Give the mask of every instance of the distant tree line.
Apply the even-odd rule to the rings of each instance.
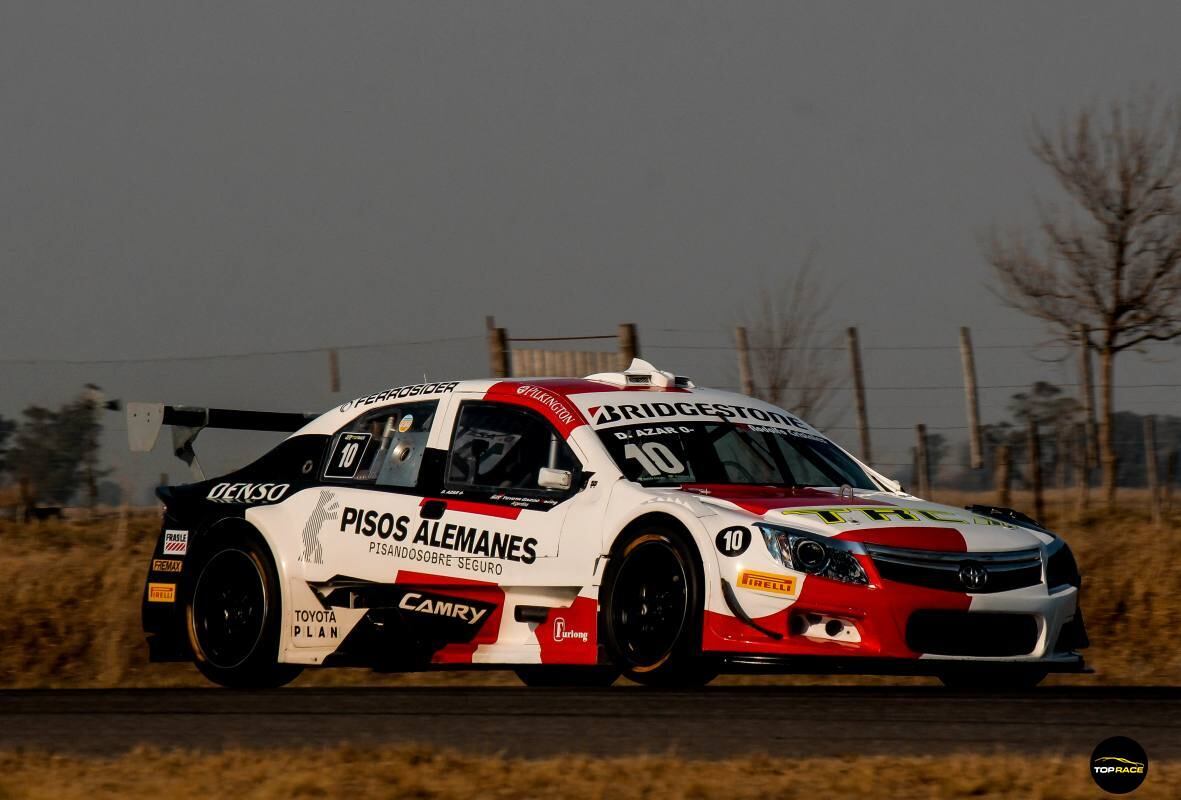
[[[99,451],[101,429],[100,413],[105,407],[100,396],[91,387],[86,392],[56,409],[33,405],[24,409],[19,420],[0,419],[0,482],[12,482],[19,487],[21,504],[28,507],[46,504],[61,506],[81,500],[92,506],[99,500],[100,480],[110,472],[100,466]]]
[[[942,434],[931,434],[928,439],[932,475],[943,486],[980,490],[993,488],[998,456],[1002,445],[1008,448],[1013,467],[1013,480],[1018,486],[1029,482],[1029,424],[1031,420],[1037,424],[1039,459],[1044,485],[1051,487],[1074,486],[1086,455],[1082,429],[1084,415],[1081,403],[1058,387],[1046,382],[1036,382],[1027,390],[1013,395],[1008,406],[1008,419],[983,426],[984,464],[981,470],[967,469],[968,442],[956,442],[954,462],[946,463],[945,457],[951,449]],[[1112,443],[1117,459],[1117,486],[1139,487],[1147,484],[1143,415],[1125,411],[1114,413],[1112,423]],[[1178,479],[1178,455],[1181,451],[1181,417],[1164,415],[1156,418],[1156,443],[1162,478]],[[1096,469],[1083,468],[1089,485],[1100,483]]]

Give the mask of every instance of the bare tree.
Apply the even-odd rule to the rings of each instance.
[[[756,396],[793,411],[817,427],[823,427],[827,419],[825,415],[835,395],[838,382],[837,363],[845,363],[826,351],[834,346],[834,337],[825,328],[834,295],[814,270],[813,258],[809,255],[797,271],[785,277],[779,285],[764,286],[759,303],[747,321]]]
[[[1098,353],[1100,364],[1100,449],[1105,495],[1109,506],[1115,502],[1117,464],[1113,438],[1113,377],[1116,358],[1124,350],[1181,336],[1181,209],[1176,192],[1181,175],[1181,105],[1175,102],[1162,105],[1148,93],[1128,101],[1112,103],[1104,112],[1090,107],[1062,120],[1054,131],[1035,125],[1032,152],[1048,169],[1072,203],[1069,212],[1040,205],[1039,243],[1034,246],[1023,232],[994,233],[986,253],[1001,282],[1003,296],[1014,307],[1051,324],[1067,338],[1078,342],[1080,324],[1091,330],[1084,345]]]

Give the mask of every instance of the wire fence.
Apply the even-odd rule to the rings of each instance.
[[[0,354],[0,415],[12,419],[27,405],[56,406],[72,398],[85,382],[101,385],[109,398],[310,412],[393,385],[489,374],[485,334],[408,338],[225,352],[150,353],[89,358]],[[952,333],[947,343],[867,338],[865,345],[865,386],[876,467],[907,470],[912,463],[915,426],[923,422],[929,432],[943,434],[954,448],[943,464],[968,469],[968,463],[954,451],[968,434],[958,345]],[[1046,339],[1040,328],[975,331],[982,422],[1008,420],[1012,394],[1028,391],[1035,381],[1049,382],[1069,396],[1078,395],[1077,356],[1068,344]],[[732,331],[720,328],[651,328],[639,328],[640,354],[658,365],[692,377],[698,384],[740,391]],[[1116,389],[1119,407],[1167,415],[1181,410],[1176,390],[1181,388],[1181,367],[1167,348],[1152,360],[1127,357]],[[804,379],[786,388],[788,401],[795,392],[825,390],[831,407],[821,429],[854,451],[858,429],[851,411],[853,384],[847,379],[822,384]],[[176,462],[161,458],[133,460],[126,451],[123,418],[112,414],[105,421],[104,459],[117,470],[154,483],[158,473],[177,470]],[[847,347],[835,343],[842,331],[822,331],[820,346],[808,348],[829,361],[835,375],[849,376]],[[610,336],[576,332],[561,336],[512,336],[514,343],[607,340]],[[212,469],[243,463],[253,455],[226,441],[224,465],[211,464]],[[329,361],[335,362],[340,378],[333,384]],[[801,348],[750,348],[753,353]]]

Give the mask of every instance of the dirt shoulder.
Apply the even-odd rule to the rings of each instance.
[[[137,798],[220,796],[248,798],[361,796],[434,798],[509,797],[588,799],[725,797],[729,800],[826,797],[957,798],[1091,798],[1100,794],[1089,775],[1086,757],[1025,758],[1013,756],[811,759],[761,755],[722,761],[683,760],[673,756],[598,759],[572,756],[535,760],[466,756],[454,752],[414,746],[376,749],[354,748],[275,750],[234,750],[213,754],[143,749],[112,759],[0,753],[0,797],[26,800],[112,797]],[[1147,780],[1135,795],[1142,798],[1174,797],[1181,782],[1181,762],[1150,763]]]

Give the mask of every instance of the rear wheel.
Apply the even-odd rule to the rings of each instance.
[[[651,686],[702,686],[717,676],[716,668],[702,657],[700,650],[703,580],[697,554],[674,529],[667,525],[653,524],[638,532],[623,543],[605,575],[602,595],[604,640],[609,652],[623,674],[634,681]]]
[[[218,543],[203,554],[186,607],[186,625],[196,667],[211,681],[228,688],[275,688],[294,680],[302,670],[300,666],[277,663],[280,617],[278,580],[268,554],[255,540],[244,538],[232,543]]]
[[[524,667],[516,669],[515,673],[527,687],[575,687],[591,688],[608,687],[616,681],[620,674],[619,670],[612,667],[557,665],[554,666]]]
[[[988,692],[1019,691],[1034,689],[1049,673],[1044,668],[1032,667],[999,667],[993,666],[968,666],[956,668],[950,668],[939,674],[940,681],[948,688],[962,690]]]

